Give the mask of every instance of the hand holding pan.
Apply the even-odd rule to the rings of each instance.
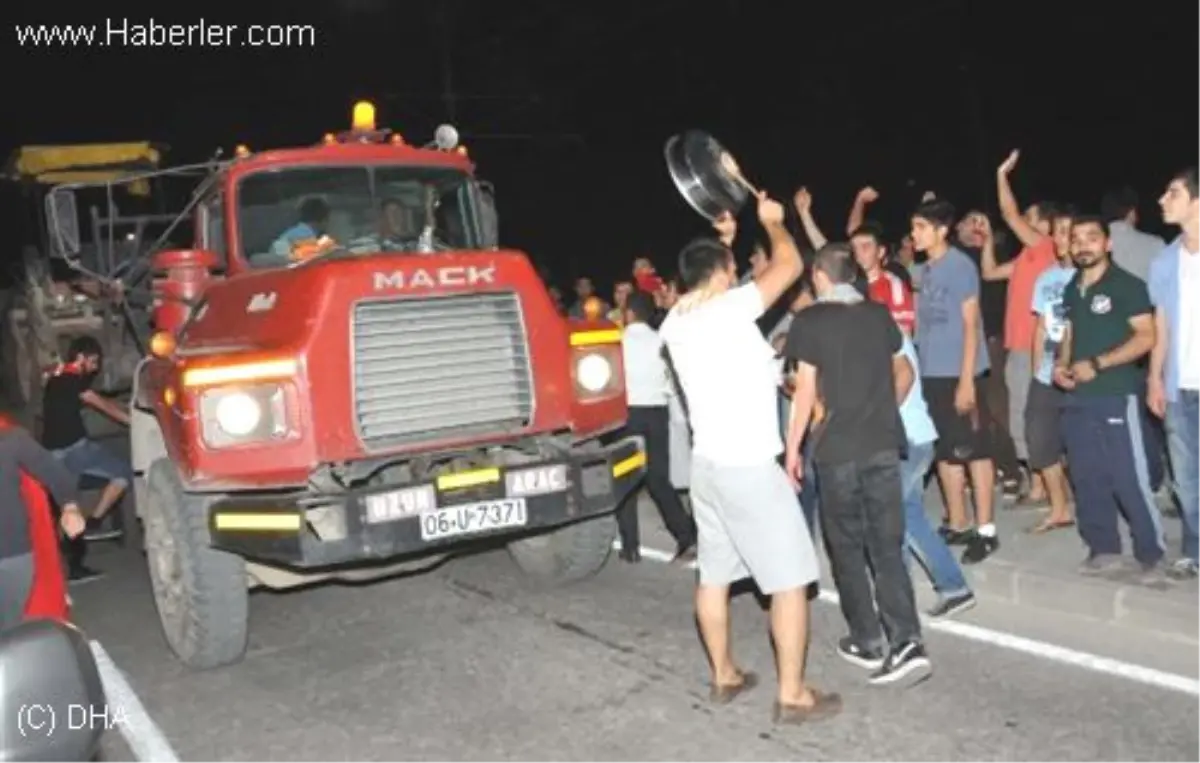
[[[686,202],[701,215],[713,222],[726,213],[736,216],[752,194],[758,196],[759,192],[745,177],[732,155],[711,136],[701,131],[692,130],[672,137],[667,141],[664,152],[671,178]]]

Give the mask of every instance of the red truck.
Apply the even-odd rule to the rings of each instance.
[[[373,106],[355,106],[353,128],[313,146],[254,153],[240,146],[234,159],[221,162],[192,204],[195,241],[191,248],[160,250],[150,258],[153,336],[134,382],[131,434],[136,500],[156,603],[167,641],[182,663],[199,670],[237,662],[246,650],[250,587],[291,588],[324,579],[365,580],[433,566],[449,555],[503,542],[520,569],[538,579],[564,583],[593,575],[607,562],[615,539],[614,511],[645,475],[644,443],[620,433],[627,417],[619,330],[607,321],[563,319],[525,254],[498,247],[492,188],[480,181],[452,129],[440,129],[437,144],[413,145],[373,124]]]

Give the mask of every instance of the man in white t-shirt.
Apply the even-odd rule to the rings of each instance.
[[[686,291],[659,329],[686,400],[693,433],[691,496],[698,533],[699,580],[696,596],[697,617],[712,669],[712,699],[724,704],[756,684],[756,676],[738,669],[730,647],[729,585],[750,576],[764,594],[771,596],[771,628],[777,656],[778,694],[773,713],[776,722],[794,724],[830,717],[841,711],[841,697],[807,687],[803,677],[808,630],[808,587],[819,578],[817,555],[795,492],[777,460],[783,450],[776,399],[779,372],[774,352],[755,322],[798,278],[804,268],[794,240],[784,225],[783,206],[761,195],[757,213],[770,243],[771,261],[752,282],[739,286],[734,257],[728,245],[734,223],[728,215],[716,222],[723,241],[702,239],[691,242],[679,255],[680,280]]]

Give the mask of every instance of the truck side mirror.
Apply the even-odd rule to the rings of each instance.
[[[483,249],[495,249],[499,248],[498,231],[498,218],[495,203],[495,195],[494,188],[491,183],[482,180],[479,184],[481,243]]]
[[[75,193],[72,189],[54,188],[46,195],[44,203],[52,256],[56,256],[64,259],[74,257],[80,253],[81,247],[78,216]]]

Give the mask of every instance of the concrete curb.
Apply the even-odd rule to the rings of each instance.
[[[1014,564],[999,554],[980,564],[964,566],[963,570],[980,602],[997,601],[1041,612],[1084,617],[1099,622],[1168,637],[1189,644],[1200,644],[1200,600],[1196,582],[1174,582],[1165,590],[1102,579],[1091,579],[1070,571]],[[663,526],[652,503],[643,498],[638,509],[643,545],[669,551],[674,549],[674,542]],[[932,594],[926,575],[918,568],[912,571],[919,602]],[[825,556],[821,551],[821,585],[823,589],[836,590]]]
[[[1134,629],[1148,630],[1177,637],[1189,643],[1200,644],[1200,604],[1195,593],[1196,583],[1173,583],[1170,589],[1161,590],[1141,585],[1122,584],[1114,581],[1089,579],[1080,575],[1073,578],[1034,568],[1022,567],[1000,559],[992,559],[978,566],[965,568],[965,572],[980,600],[994,599],[1017,605],[1050,612],[1081,616]]]

